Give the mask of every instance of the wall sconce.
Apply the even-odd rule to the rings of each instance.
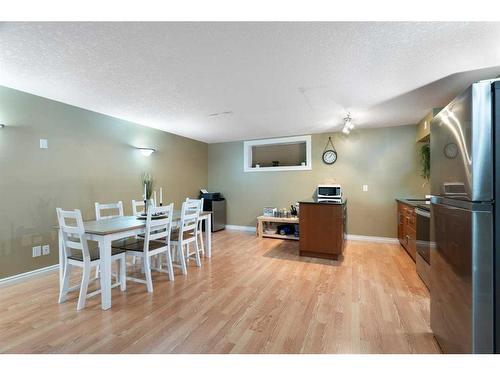
[[[6,126],[4,124],[0,124],[0,129],[4,128]]]
[[[141,153],[143,156],[148,157],[157,150],[154,149],[152,148],[145,148],[139,147],[138,149]]]

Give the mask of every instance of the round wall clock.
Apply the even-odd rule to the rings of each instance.
[[[330,165],[334,163],[337,159],[337,152],[334,150],[328,150],[323,152],[322,158],[323,162]]]
[[[337,159],[337,153],[333,144],[331,140],[331,137],[329,137],[323,153],[322,155],[322,159],[325,164],[331,165],[335,163]],[[329,145],[331,145],[331,148],[329,148]]]
[[[444,148],[444,153],[447,158],[452,159],[456,158],[456,157],[458,153],[458,148],[456,144],[454,143],[448,143]]]

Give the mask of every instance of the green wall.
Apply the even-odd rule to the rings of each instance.
[[[253,227],[264,206],[286,207],[299,200],[312,198],[316,185],[323,183],[341,183],[348,201],[348,233],[375,236],[396,237],[396,197],[421,197],[429,192],[419,174],[418,147],[415,142],[416,126],[411,126],[357,130],[347,137],[340,133],[318,134],[312,136],[313,168],[309,171],[243,173],[243,142],[207,144],[0,86],[0,123],[7,124],[6,128],[0,130],[0,279],[6,277],[57,263],[57,233],[52,228],[56,223],[55,207],[80,208],[85,219],[94,219],[93,203],[123,200],[126,214],[131,214],[130,200],[141,198],[140,174],[145,171],[152,173],[155,178],[157,188],[163,186],[166,201],[173,201],[178,208],[185,196],[197,196],[199,189],[208,186],[211,191],[221,191],[227,199],[227,212],[228,224]],[[339,155],[338,161],[332,166],[324,165],[320,158],[329,135],[332,139]],[[51,255],[31,258],[32,246],[51,245]],[[134,148],[138,146],[155,147],[158,151],[146,159]],[[48,139],[49,148],[45,150],[38,147],[40,138]],[[362,192],[362,184],[369,184],[369,192]]]
[[[131,214],[131,199],[141,199],[140,174],[145,171],[152,173],[158,187],[163,186],[165,201],[173,201],[177,207],[188,196],[198,196],[199,189],[207,186],[207,144],[50,100],[0,86],[0,122],[7,125],[0,133],[0,279],[6,277],[57,263],[58,256],[56,232],[51,227],[57,223],[55,208],[60,207],[67,209],[80,208],[85,219],[94,219],[94,202],[124,201],[125,214]],[[47,244],[51,245],[51,255],[32,258],[32,246]],[[136,150],[135,146],[146,146],[156,148],[157,152],[147,159]],[[39,149],[39,138],[48,139],[49,149]]]
[[[254,226],[258,215],[262,215],[262,207],[267,206],[282,208],[300,200],[312,198],[317,185],[323,183],[340,183],[348,200],[348,232],[352,234],[388,237],[397,237],[396,207],[394,199],[398,197],[422,197],[428,193],[428,186],[423,187],[424,180],[419,176],[418,147],[415,142],[416,125],[365,130],[356,130],[348,136],[338,133],[318,134],[312,135],[312,171],[243,172],[243,142],[237,142],[210,144],[208,148],[209,162],[208,170],[210,191],[222,191],[227,200],[227,224],[243,226]],[[322,163],[321,157],[329,135],[331,136],[338,154],[338,160],[332,167]],[[368,192],[362,192],[362,184],[367,184],[369,188]]]

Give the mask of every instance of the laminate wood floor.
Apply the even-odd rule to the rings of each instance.
[[[343,259],[335,261],[298,257],[298,242],[258,238],[249,232],[223,231],[213,235],[213,255],[211,259],[203,259],[201,269],[190,263],[188,276],[178,275],[173,283],[164,274],[154,273],[154,294],[147,294],[145,285],[128,282],[128,291],[112,290],[112,310],[101,311],[99,296],[88,300],[86,309],[76,312],[77,292],[73,292],[65,304],[57,304],[58,273],[54,272],[16,284],[0,287],[0,352],[17,353],[439,353],[429,326],[429,293],[415,272],[415,265],[401,246],[349,241]]]

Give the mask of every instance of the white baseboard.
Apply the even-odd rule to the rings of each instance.
[[[244,226],[230,225],[226,225],[225,228],[230,230],[234,230],[250,232],[256,232],[256,228],[253,226]]]
[[[396,238],[385,237],[369,236],[361,235],[347,234],[347,240],[359,241],[379,243],[398,244],[399,240]],[[243,231],[255,233],[256,229],[255,227],[249,226],[226,225],[226,229],[231,230]]]
[[[43,274],[51,271],[56,270],[59,268],[59,264],[55,264],[50,266],[23,273],[11,276],[6,278],[0,279],[0,286],[7,284],[14,283]]]
[[[396,238],[384,237],[370,236],[347,234],[347,240],[360,241],[368,242],[381,243],[395,244],[399,244],[399,240]]]

